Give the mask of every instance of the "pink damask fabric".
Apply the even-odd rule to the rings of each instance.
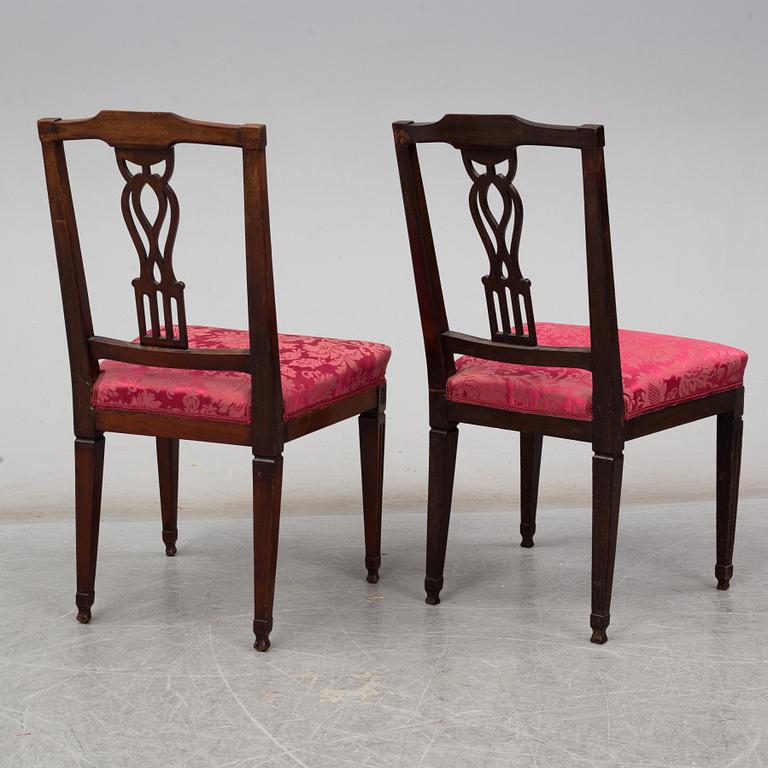
[[[111,409],[181,416],[240,423],[251,423],[251,383],[249,373],[159,368],[102,360],[100,373],[93,390],[92,401],[95,409]],[[279,346],[285,420],[313,408],[331,403],[383,382],[392,350],[385,345],[372,342],[279,334]],[[247,331],[188,325],[189,348],[222,349],[247,349],[250,345]]]
[[[739,349],[705,341],[636,331],[620,330],[619,337],[626,420],[671,405],[741,386],[748,355]],[[521,412],[585,420],[592,419],[592,372],[576,369],[517,365],[461,356],[456,362],[457,373],[448,379],[447,394],[448,400]],[[540,323],[536,326],[538,344],[548,346],[590,346],[590,332],[587,326]]]

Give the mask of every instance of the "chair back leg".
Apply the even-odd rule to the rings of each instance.
[[[361,414],[358,419],[361,465],[363,513],[364,521],[367,579],[370,584],[378,583],[381,560],[381,529],[385,432],[385,412],[384,389],[382,385],[379,396],[379,403],[376,409]]]
[[[82,623],[88,623],[91,619],[91,609],[94,602],[94,590],[101,508],[103,464],[105,442],[103,434],[99,434],[94,438],[76,438],[74,442],[75,466],[76,549],[77,579],[76,605],[78,610],[77,620]]]
[[[612,455],[595,452],[593,456],[593,508],[592,531],[592,602],[590,624],[593,631],[591,641],[601,645],[607,641],[606,631],[610,621],[610,608],[617,538],[623,463],[623,453]]]
[[[157,437],[156,442],[156,447],[162,518],[162,537],[165,547],[167,556],[174,556],[177,551],[176,545],[178,537],[177,523],[178,499],[179,439]]]
[[[715,573],[717,580],[717,589],[728,590],[733,571],[732,561],[738,500],[743,424],[740,411],[720,414],[717,418],[716,500],[716,560]]]
[[[536,515],[543,437],[544,435],[520,432],[520,488],[521,520],[520,524],[521,546],[525,548],[533,547],[534,543],[533,539],[536,528]]]
[[[254,556],[254,611],[253,630],[255,637],[254,647],[259,651],[267,651],[271,645],[269,637],[273,623],[273,609],[279,530],[282,483],[283,457],[279,455],[274,457],[253,457],[252,465],[253,473],[253,534]]]
[[[458,434],[458,429],[454,427],[447,430],[432,428],[430,432],[427,545],[425,589],[427,594],[426,602],[431,605],[437,605],[440,601],[439,594],[443,586],[443,575],[447,543],[454,479]]]

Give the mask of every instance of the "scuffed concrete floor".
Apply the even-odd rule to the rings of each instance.
[[[283,521],[272,651],[260,655],[251,649],[251,549],[249,521],[183,522],[177,558],[164,557],[158,523],[104,523],[93,624],[83,627],[74,621],[73,529],[68,523],[0,524],[0,766],[196,767],[257,767],[506,768],[510,766],[753,767],[768,765],[768,501],[745,501],[740,512],[732,590],[722,593],[714,589],[714,512],[711,504],[625,509],[621,524],[609,644],[600,647],[589,644],[589,514],[586,510],[541,511],[535,549],[518,547],[516,510],[453,516],[442,605],[425,606],[422,594],[424,519],[420,514],[385,515],[383,579],[374,587],[364,582],[361,520],[350,516],[287,518]]]

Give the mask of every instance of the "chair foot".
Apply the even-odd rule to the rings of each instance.
[[[270,648],[271,644],[268,635],[257,635],[254,643],[254,647],[257,651],[262,652],[266,652]]]
[[[601,615],[592,614],[590,618],[590,624],[592,631],[591,642],[597,644],[605,644],[608,638],[606,632],[610,622],[610,615],[601,616]]]
[[[257,651],[265,652],[269,649],[271,644],[269,638],[273,626],[272,616],[262,619],[254,619],[253,624],[253,631],[255,636],[254,647]]]
[[[162,539],[165,546],[165,551],[167,556],[170,557],[174,556],[177,552],[176,542],[177,542],[178,535],[177,531],[162,530]]]
[[[534,546],[534,542],[533,538],[535,533],[536,528],[535,524],[525,523],[521,523],[520,527],[521,541],[520,546],[524,548],[531,548]]]
[[[86,624],[90,622],[92,617],[91,608],[94,602],[94,595],[86,593],[76,593],[76,605],[78,610],[76,618],[79,623]]]
[[[379,580],[379,571],[381,563],[381,556],[367,557],[365,559],[365,563],[367,571],[367,583],[376,584]]]
[[[441,603],[439,594],[443,586],[443,579],[431,579],[427,578],[425,581],[425,590],[427,594],[425,601],[427,605],[437,605]]]
[[[90,608],[79,608],[77,615],[77,621],[82,624],[88,624],[91,620],[92,616]]]
[[[728,590],[733,573],[733,565],[726,566],[716,565],[715,568],[715,575],[717,579],[717,590]]]

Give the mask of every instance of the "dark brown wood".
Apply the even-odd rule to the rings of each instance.
[[[256,149],[263,149],[266,145],[266,126],[257,124],[249,125],[230,125],[192,120],[172,113],[105,110],[91,118],[68,120],[57,118],[43,118],[37,122],[42,143],[70,140],[98,139],[114,147],[156,148],[164,149],[180,143],[194,143]]]
[[[601,645],[607,641],[606,631],[610,621],[610,608],[618,528],[623,462],[623,454],[612,455],[595,453],[593,458],[592,563],[592,604],[590,620],[592,631],[591,642]]]
[[[520,458],[521,478],[520,485],[521,517],[520,530],[522,547],[529,548],[534,546],[533,540],[536,529],[536,515],[543,439],[543,435],[520,432]]]
[[[716,561],[715,572],[718,590],[728,590],[733,573],[732,561],[737,511],[743,428],[742,420],[743,402],[743,391],[734,411],[719,414],[717,418],[716,502]]]
[[[735,410],[739,402],[743,402],[744,391],[742,387],[718,393],[702,398],[685,402],[642,414],[625,422],[625,439],[630,440],[695,421]]]
[[[107,337],[92,337],[87,340],[91,355],[98,359],[116,360],[121,362],[159,367],[198,370],[234,371],[251,372],[251,355],[249,350],[221,349],[159,349]]]
[[[102,431],[207,442],[247,446],[251,445],[251,425],[246,423],[231,423],[220,421],[209,421],[197,418],[122,411],[98,410],[95,419],[97,428]]]
[[[271,645],[269,637],[273,624],[273,607],[279,531],[283,460],[282,455],[275,457],[253,457],[253,533],[254,555],[254,611],[253,630],[255,637],[254,647],[259,651],[267,651]]]
[[[528,346],[517,347],[505,342],[491,341],[463,333],[449,331],[442,334],[443,347],[452,354],[468,355],[485,359],[521,365],[544,365],[591,370],[591,348],[571,347]]]
[[[467,173],[472,181],[469,197],[469,205],[472,217],[489,259],[489,273],[483,279],[492,341],[504,341],[536,347],[536,333],[531,296],[531,283],[522,274],[519,262],[519,248],[523,219],[523,206],[521,197],[513,182],[517,167],[517,150],[475,149],[463,149],[461,153]],[[503,207],[498,221],[490,208],[489,193],[492,187],[501,198]],[[511,239],[507,244],[507,230],[511,220],[513,224]],[[507,162],[507,172],[500,172],[496,166]]]
[[[188,345],[183,283],[176,279],[173,268],[172,259],[179,219],[179,207],[178,200],[169,182],[173,172],[175,155],[172,147],[165,150],[127,149],[119,146],[115,151],[119,170],[126,182],[121,199],[123,217],[138,255],[140,274],[132,282],[134,288],[140,343],[186,349]],[[146,189],[150,189],[157,199],[157,212],[151,222],[143,206],[142,197]],[[164,243],[160,239],[167,216],[169,224]],[[164,164],[162,173],[152,172],[152,166]],[[141,172],[132,172],[128,163],[137,165]]]
[[[467,423],[523,432],[539,433],[545,435],[587,442],[591,442],[593,431],[592,422],[556,417],[552,417],[523,413],[464,403],[448,402],[446,408],[449,419],[457,423]]]
[[[423,143],[436,142],[448,143],[457,148],[508,149],[524,145],[537,145],[584,149],[604,146],[603,126],[597,125],[563,126],[531,122],[513,115],[481,115],[449,114],[434,123],[415,123],[411,121],[399,121],[394,124],[398,141]]]
[[[161,505],[162,523],[163,527],[162,536],[167,556],[174,556],[178,551],[176,545],[178,537],[177,521],[178,507],[179,451],[179,440],[159,437],[156,440],[156,449]]]
[[[104,431],[156,437],[164,539],[167,555],[175,552],[178,493],[178,441],[182,439],[250,446],[254,459],[254,539],[256,546],[256,644],[262,651],[269,647],[276,561],[283,445],[286,441],[376,408],[381,417],[383,442],[384,384],[308,411],[284,422],[270,236],[266,160],[266,128],[262,125],[227,125],[190,120],[170,113],[105,111],[84,120],[41,119],[37,124],[42,147],[69,352],[73,403],[77,487],[78,619],[89,621],[95,573]],[[173,271],[173,246],[179,219],[179,204],[169,182],[173,170],[175,145],[182,143],[208,144],[240,148],[243,158],[246,282],[248,306],[249,348],[240,350],[188,349],[183,290]],[[97,139],[113,147],[125,184],[121,201],[125,221],[139,257],[139,275],[134,282],[140,344],[95,335],[64,150],[65,141]],[[251,424],[92,408],[92,392],[102,358],[146,366],[215,371],[239,371],[251,375]],[[369,471],[373,448],[365,451],[366,520],[371,521],[368,556],[374,557],[375,519],[381,504],[376,482]],[[148,188],[158,198],[159,212],[152,221],[141,206],[141,193]]]
[[[623,393],[604,158],[604,132],[601,125],[557,126],[533,123],[511,115],[447,115],[433,123],[395,122],[393,132],[426,355],[429,392],[430,462],[427,588],[428,602],[439,602],[454,470],[455,428],[460,422],[521,431],[521,531],[524,546],[532,543],[542,435],[548,435],[592,443],[593,453],[593,495],[592,640],[605,643],[609,616],[625,441],[718,414],[718,583],[725,584],[729,576],[738,481],[742,388],[646,413],[625,423]],[[518,255],[523,213],[522,201],[513,181],[517,164],[517,148],[526,144],[579,149],[583,187],[590,335],[589,348],[546,347],[537,345],[530,284],[521,274]],[[470,211],[489,259],[489,272],[482,280],[490,323],[490,340],[468,335],[449,328],[417,149],[419,143],[445,142],[459,150],[471,180]],[[456,354],[521,365],[579,368],[593,372],[592,421],[559,418],[447,401],[446,384],[455,371]],[[497,221],[486,198],[493,189],[501,196],[502,212]]]
[[[428,505],[426,565],[425,587],[427,604],[436,605],[440,603],[440,595],[444,581],[443,577],[452,499],[458,436],[458,429],[453,426],[447,430],[431,428],[430,435]]]
[[[362,494],[366,553],[365,562],[368,582],[374,584],[378,582],[381,563],[381,528],[385,435],[385,385],[379,388],[379,397],[377,407],[360,415],[358,419],[362,483]]]
[[[76,605],[78,610],[76,618],[81,623],[88,623],[91,619],[91,611],[95,595],[94,589],[100,524],[103,466],[105,441],[102,433],[93,438],[76,437],[74,445],[75,459],[75,498],[77,582]]]
[[[304,412],[285,421],[284,438],[287,442],[378,407],[380,399],[380,386],[374,386],[342,400]]]

